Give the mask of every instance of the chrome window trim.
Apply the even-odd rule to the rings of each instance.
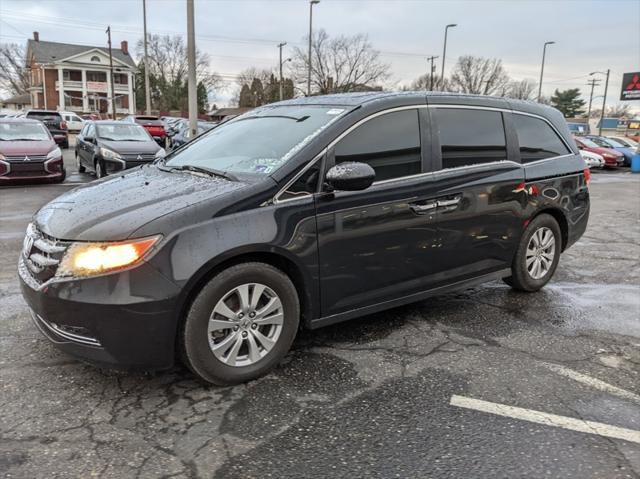
[[[372,186],[422,177],[430,176],[449,171],[459,171],[493,164],[508,163],[523,167],[576,155],[554,125],[547,119],[540,115],[513,109],[475,105],[448,104],[419,104],[399,106],[376,112],[360,120],[339,135],[313,159],[296,175],[280,189],[272,199],[273,205],[307,198],[312,195],[311,193],[295,198],[279,199],[281,195],[325,154],[347,135],[363,124],[373,119],[386,114],[401,111],[415,109],[464,109],[493,111],[516,114],[533,117],[542,120],[550,126],[571,153],[525,163],[519,163],[512,160],[502,160],[498,161],[438,170],[373,182]]]

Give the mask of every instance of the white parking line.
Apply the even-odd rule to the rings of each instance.
[[[588,421],[522,408],[495,403],[456,395],[452,395],[450,405],[454,406],[521,420],[570,430],[580,432],[624,440],[637,443],[640,443],[640,431],[622,428],[592,421]]]
[[[640,403],[640,396],[634,393],[612,385],[600,380],[559,365],[548,363],[543,363],[544,366],[559,374],[581,383],[595,388],[600,390],[635,402]]]

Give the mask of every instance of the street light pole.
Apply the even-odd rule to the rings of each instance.
[[[446,52],[447,44],[448,28],[452,28],[457,26],[457,24],[448,24],[445,28],[444,43],[442,61],[442,66],[441,77],[442,87],[444,87],[444,76],[445,68]]]
[[[188,71],[188,102],[189,124],[189,129],[191,134],[191,138],[195,137],[197,133],[197,96],[196,73],[196,65],[194,19],[194,5],[193,0],[187,0],[187,49]]]
[[[598,135],[601,136],[602,134],[602,129],[606,106],[606,101],[610,71],[608,68],[606,72],[593,72],[589,74],[590,76],[595,74],[599,74],[606,75],[605,85],[605,89],[603,99],[602,112],[601,110]]]
[[[546,50],[547,45],[555,44],[555,41],[551,41],[549,42],[545,42],[543,48],[543,52],[541,69],[539,87],[538,97],[537,101],[540,102],[541,98],[541,95],[543,76],[545,62]]]
[[[148,56],[148,49],[147,45],[148,41],[147,36],[146,8],[146,0],[143,0],[143,29],[144,41],[143,39],[144,47],[144,64],[145,98],[145,111],[146,115],[151,115],[151,108],[149,79]]]
[[[278,44],[279,52],[279,100],[282,101],[283,99],[283,68],[282,53],[282,49],[286,44],[286,42],[281,42],[283,43]]]
[[[116,111],[115,100],[114,87],[113,64],[112,52],[111,31],[109,25],[106,31],[108,38],[108,46],[110,67],[110,71],[111,99],[112,119],[116,121]]]
[[[438,58],[438,56],[432,56],[427,58],[427,61],[431,62],[430,63],[430,77],[429,90],[433,92],[434,82],[434,75],[435,69],[434,60]]]
[[[309,31],[308,54],[308,68],[307,91],[307,96],[311,96],[311,81],[312,59],[312,19],[313,5],[320,3],[320,0],[310,0],[309,3],[310,10],[309,11]]]

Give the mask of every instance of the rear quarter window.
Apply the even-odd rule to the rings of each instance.
[[[518,138],[520,154],[522,163],[526,163],[556,157],[572,153],[554,130],[547,122],[537,118],[519,114],[514,114],[513,119]]]

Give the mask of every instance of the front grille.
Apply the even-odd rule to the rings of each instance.
[[[44,163],[42,162],[33,162],[29,162],[11,163],[11,172],[15,173],[36,172],[41,173],[45,172]]]
[[[56,273],[59,264],[69,244],[64,242],[58,241],[39,231],[31,223],[27,229],[23,245],[22,256],[27,274],[39,285],[51,279]]]
[[[126,161],[128,165],[129,163],[130,162],[138,162],[140,163],[152,161],[155,159],[155,154],[124,154],[123,156],[122,154],[122,159]]]
[[[25,163],[32,162],[43,162],[47,159],[47,155],[21,155],[19,156],[5,156],[8,161],[13,162]]]

